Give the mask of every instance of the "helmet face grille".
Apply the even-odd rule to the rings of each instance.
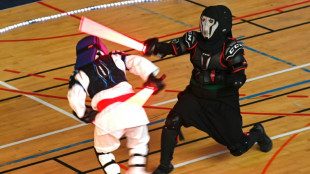
[[[204,38],[209,39],[217,39],[222,38],[228,34],[231,30],[232,26],[232,16],[231,12],[228,7],[221,5],[217,5],[219,6],[212,6],[206,7],[204,11],[202,12],[200,20],[200,29]]]
[[[98,37],[92,36],[88,36],[86,37],[85,37],[79,41],[76,47],[76,54],[77,58],[76,60],[75,69],[77,69],[81,67],[94,61],[96,57],[97,51],[100,50],[102,51],[104,55],[108,55],[108,51],[106,47],[103,43]]]

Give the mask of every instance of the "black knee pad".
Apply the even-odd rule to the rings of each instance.
[[[168,115],[166,119],[165,125],[164,127],[171,130],[179,130],[182,125],[181,116],[180,118],[179,114],[173,111],[171,111]]]

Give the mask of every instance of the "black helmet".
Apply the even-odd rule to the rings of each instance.
[[[225,6],[221,5],[216,5],[218,6],[210,6],[205,8],[201,15],[200,20],[200,29],[202,34],[205,39],[212,40],[222,39],[226,37],[229,32],[230,34],[232,27],[232,14],[230,10],[230,9]]]

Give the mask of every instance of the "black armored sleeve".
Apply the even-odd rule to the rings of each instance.
[[[244,57],[244,50],[242,45],[236,41],[234,40],[230,40],[232,41],[228,42],[225,50],[225,58],[228,63],[228,70],[232,73],[233,73],[246,69],[248,65],[246,60]]]
[[[160,42],[156,44],[156,48],[155,49],[154,54],[159,55],[161,56],[159,57],[163,57],[166,55],[181,55],[185,53],[196,46],[198,42],[197,37],[197,32],[195,31],[191,31],[186,33],[182,36],[182,37],[171,40],[171,42],[170,43]]]
[[[186,53],[187,51],[192,49],[197,45],[198,41],[198,35],[196,31],[190,31],[186,33],[181,38],[173,39],[171,42],[172,47],[173,45],[173,50],[175,55],[180,55]]]
[[[227,60],[228,64],[229,75],[227,75],[226,80],[226,84],[227,84],[236,88],[240,88],[245,83],[246,79],[245,69],[246,69],[248,65],[246,60],[243,55],[244,55],[244,50],[242,45],[235,40],[230,40],[227,44],[225,51],[225,59]]]

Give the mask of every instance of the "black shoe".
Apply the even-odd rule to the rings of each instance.
[[[257,142],[259,146],[261,151],[264,152],[269,152],[272,148],[273,146],[272,141],[268,136],[265,131],[263,126],[259,123],[255,124],[253,128],[249,131],[252,132],[259,132],[261,134],[257,141]]]
[[[162,165],[161,163],[158,167],[152,174],[169,174],[174,168],[172,164],[166,165]]]

